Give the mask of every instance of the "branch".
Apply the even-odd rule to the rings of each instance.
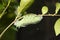
[[[17,16],[14,21],[4,29],[3,31],[0,35],[0,40],[1,38],[6,31],[15,23],[15,21],[21,19],[23,17],[21,17],[17,19]]]
[[[44,15],[40,14],[38,15],[45,16],[60,16],[60,15],[50,14],[48,14]]]
[[[8,28],[5,28],[3,32],[0,34],[0,39],[3,35],[7,30],[8,29],[9,29],[11,25],[16,21],[14,20],[11,24],[6,27]]]

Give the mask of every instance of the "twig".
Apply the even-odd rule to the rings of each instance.
[[[11,0],[9,0],[7,5],[5,9],[3,11],[0,16],[0,20],[4,14],[6,10],[10,4]]]
[[[60,15],[48,14],[44,15],[40,14],[38,15],[45,16],[60,16]]]
[[[23,17],[21,17],[17,19],[17,16],[14,21],[3,30],[3,31],[0,35],[0,40],[3,35],[11,26],[12,25],[16,22],[15,21],[21,19]]]
[[[15,22],[15,20],[5,29],[4,30],[0,35],[0,40],[3,35],[7,30],[8,29],[9,29],[11,25]]]

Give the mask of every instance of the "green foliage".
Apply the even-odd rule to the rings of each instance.
[[[19,16],[22,12],[23,12],[27,10],[28,6],[29,8],[30,6],[34,1],[35,0],[21,0],[20,4],[17,9],[16,12]]]
[[[0,4],[0,10],[4,9],[4,5]]]
[[[56,32],[56,36],[58,36],[60,33],[60,17],[56,22],[54,26],[55,32]]]
[[[48,7],[47,6],[43,6],[41,10],[42,11],[42,15],[46,14],[48,11]]]
[[[13,21],[16,15],[15,16],[15,11],[16,7],[20,4],[17,2],[15,1],[17,0],[12,0],[9,6],[4,13],[4,15],[2,15],[2,18],[0,18],[0,35],[2,31]],[[6,32],[2,37],[0,40],[15,40],[16,34],[15,35],[16,31],[15,31],[11,28],[10,29],[6,31]],[[5,9],[8,4],[9,0],[0,0],[0,17],[1,15],[3,11],[4,9],[5,11]],[[13,3],[13,1],[14,1],[14,2]],[[14,26],[13,25],[13,27],[14,27]]]
[[[55,13],[57,14],[60,9],[60,3],[58,1],[56,4],[56,8]]]
[[[13,21],[16,15],[15,15],[15,11],[16,11],[16,13],[19,13],[20,14],[20,12],[22,12],[23,10],[25,11],[33,3],[33,0],[31,1],[31,0],[28,0],[26,1],[26,0],[23,0],[23,1],[21,0],[21,2],[20,2],[21,4],[19,5],[19,3],[16,0],[1,0],[1,3],[0,3],[0,11],[2,12],[0,13],[1,15],[0,15],[0,33],[1,33],[0,36],[1,37],[1,34],[3,34],[3,32],[2,31],[6,28],[6,26],[8,26]],[[15,36],[16,31],[13,30],[12,28],[7,31],[7,30],[5,30],[7,32],[2,36],[1,40],[15,40],[15,38],[16,36]],[[20,8],[17,8],[17,6]],[[19,10],[18,12],[16,10]],[[12,39],[11,36],[12,36]],[[22,9],[20,10],[20,9]],[[16,30],[16,29],[14,28]],[[28,2],[27,2],[28,1]],[[23,3],[22,3],[23,2]],[[3,4],[3,5],[2,4]],[[26,5],[25,4],[26,4]],[[18,6],[19,5],[19,6]],[[22,5],[23,5],[23,6]],[[25,5],[25,6],[24,5]],[[16,8],[17,8],[17,9]],[[1,11],[2,10],[2,11]],[[24,13],[24,12],[23,12]],[[13,19],[13,20],[12,20]],[[14,26],[13,26],[14,27]],[[1,33],[2,32],[2,33]]]

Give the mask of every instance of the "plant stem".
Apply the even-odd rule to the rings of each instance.
[[[60,16],[60,15],[48,14],[44,15],[40,14],[38,15],[45,16]]]
[[[0,20],[1,19],[5,12],[8,7],[9,7],[11,0],[9,0],[7,5],[5,9],[3,11],[0,16]]]
[[[10,28],[12,24],[13,25],[15,23],[15,21],[21,19],[22,17],[20,17],[18,18],[18,14],[17,17],[15,19],[11,24],[6,27],[5,29],[3,30],[3,32],[0,34],[0,40],[4,33]],[[18,19],[17,18],[18,18]]]
[[[14,20],[11,24],[7,26],[8,27],[4,29],[4,30],[0,35],[0,40],[3,35],[7,30],[8,29],[9,29],[11,25],[16,21]]]

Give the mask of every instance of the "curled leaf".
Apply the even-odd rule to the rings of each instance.
[[[60,35],[60,17],[56,22],[54,26],[55,31],[56,33],[56,37],[59,33]]]

